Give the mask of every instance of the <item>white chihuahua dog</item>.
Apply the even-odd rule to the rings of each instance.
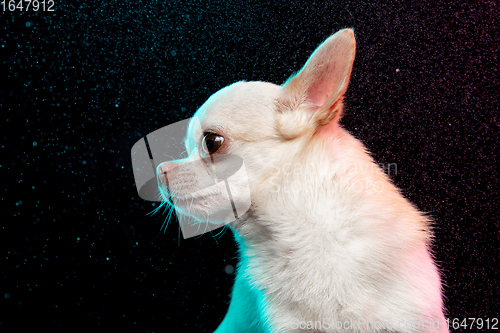
[[[189,157],[183,160],[162,163],[158,168],[161,192],[166,193],[168,187],[173,205],[181,212],[203,220],[203,216],[219,216],[220,224],[228,219],[218,212],[222,198],[221,190],[199,191],[195,197],[189,195],[193,188],[201,187],[197,178],[209,161],[217,165],[217,156],[236,155],[244,162],[251,198],[250,208],[229,225],[239,246],[239,260],[229,310],[215,333],[232,332],[448,332],[443,310],[440,277],[429,248],[432,236],[429,220],[403,197],[387,176],[372,159],[362,144],[339,125],[343,96],[347,88],[355,55],[355,42],[353,30],[345,29],[334,34],[318,47],[302,69],[280,86],[262,82],[238,82],[215,93],[196,113],[197,126],[189,126],[186,142]],[[243,186],[233,186],[231,195],[235,201],[247,192]],[[190,163],[201,159],[202,163]]]

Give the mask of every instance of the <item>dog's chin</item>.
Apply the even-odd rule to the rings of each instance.
[[[171,203],[179,214],[190,217],[201,223],[203,222],[207,222],[215,224],[224,224],[234,220],[234,213],[231,207],[223,207],[215,194],[207,196],[194,196],[172,197]]]

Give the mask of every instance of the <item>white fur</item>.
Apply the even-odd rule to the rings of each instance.
[[[330,37],[317,49],[303,69],[281,86],[260,82],[239,82],[223,89],[212,96],[196,114],[203,131],[210,131],[225,137],[220,153],[236,154],[243,158],[248,177],[252,202],[250,210],[241,218],[230,224],[239,246],[240,259],[228,313],[216,332],[377,332],[377,323],[391,324],[394,332],[447,332],[442,306],[440,277],[430,254],[431,231],[426,217],[405,199],[375,163],[360,142],[339,126],[338,121],[342,108],[342,97],[347,87],[354,57],[355,42],[352,31],[345,29]],[[188,134],[189,154],[200,154],[202,135],[191,128]],[[163,164],[164,173],[183,162]],[[429,323],[439,320],[439,330],[430,328]],[[201,207],[209,214],[216,204]],[[189,172],[180,176],[183,182],[189,180]],[[368,320],[372,325],[350,326]],[[344,327],[339,329],[334,325],[340,321]],[[410,327],[421,322],[425,327]],[[200,170],[192,170],[192,176]]]

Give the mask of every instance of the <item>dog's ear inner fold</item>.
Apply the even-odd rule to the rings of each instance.
[[[308,115],[309,121],[312,121],[314,127],[328,124],[331,120],[340,116],[342,105],[342,98],[347,89],[355,55],[355,42],[353,30],[349,29],[345,29],[338,32],[327,39],[315,50],[301,70],[286,81],[283,85],[283,89],[280,104],[288,106],[293,109],[305,103],[309,103],[313,113]],[[291,124],[300,122],[298,118],[291,121],[285,121]],[[300,119],[305,119],[301,115]]]

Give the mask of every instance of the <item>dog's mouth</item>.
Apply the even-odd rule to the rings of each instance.
[[[198,201],[202,199],[207,198],[207,196],[203,196],[199,195],[197,196],[191,195],[188,195],[184,196],[171,196],[171,200],[174,204],[179,203],[188,203]]]

